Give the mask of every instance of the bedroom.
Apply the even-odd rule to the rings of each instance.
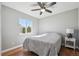
[[[47,9],[52,11],[52,13],[47,12],[45,10],[32,11],[33,9],[39,9],[40,7],[39,3],[38,2],[2,2],[2,3],[0,3],[0,10],[2,11],[0,13],[1,13],[1,54],[2,56],[9,56],[10,55],[10,56],[19,56],[20,55],[20,56],[27,56],[30,55],[31,57],[32,55],[39,55],[39,56],[42,56],[45,55],[45,56],[51,56],[51,55],[54,56],[54,55],[63,56],[65,55],[65,56],[73,56],[74,55],[74,56],[79,56],[79,36],[78,33],[79,33],[79,23],[78,23],[79,22],[79,2],[55,2],[55,4],[50,7],[47,7]],[[73,34],[73,36],[72,35],[70,37],[73,37],[73,38],[67,38],[67,39],[70,39],[70,42],[74,44],[75,43],[75,45],[73,45],[73,47],[74,49],[71,48],[70,46],[69,47],[66,47],[65,40],[66,40],[65,36],[66,37],[68,32],[71,32]],[[50,50],[50,46],[51,44],[54,45],[55,41],[57,39],[56,43],[58,42],[58,44],[57,45],[55,44],[56,46],[54,46],[54,47],[52,46],[52,48],[51,48],[52,50]],[[24,51],[24,48],[29,50],[29,49],[34,51],[31,52],[30,51]],[[59,42],[58,39],[60,39],[60,38],[57,37],[61,36],[61,40]],[[49,50],[51,51],[54,51],[54,49],[56,50],[56,52],[49,52]],[[52,3],[52,2],[49,2],[45,4],[47,4],[50,5],[50,3]],[[55,38],[55,40],[51,40],[51,38]],[[40,15],[41,12],[40,11],[42,11],[43,13]],[[28,30],[28,28],[27,27],[30,27],[30,29]],[[54,47],[57,47],[58,46],[58,48],[56,49]],[[50,44],[46,44],[46,41],[47,43],[50,43]],[[73,40],[73,38],[76,40],[72,41]],[[32,43],[28,43],[28,41]],[[41,41],[45,41],[42,43]],[[34,41],[30,40],[33,39]],[[44,50],[45,48],[47,51]],[[31,38],[31,39],[28,39],[28,38]],[[34,40],[34,39],[37,39],[37,40]],[[24,42],[27,42],[27,43],[24,43]],[[28,48],[28,46],[31,46]],[[37,40],[39,40],[38,42]],[[35,41],[37,41],[36,43]],[[33,42],[35,42],[35,44]],[[53,44],[51,42],[53,42]],[[28,46],[26,46],[27,44]],[[46,9],[46,8],[43,8]],[[33,45],[35,45],[33,46]],[[48,45],[50,45],[48,46]],[[47,46],[45,47],[45,46]],[[41,47],[43,47],[41,48]],[[74,50],[76,50],[74,51]],[[27,39],[26,39],[27,38]],[[58,39],[57,38],[58,38]],[[45,40],[46,39],[46,40]],[[49,39],[49,40],[48,40]],[[41,41],[40,40],[41,40]],[[28,44],[27,43],[28,43]],[[29,44],[29,45],[28,44]],[[58,45],[59,45],[59,46]],[[48,48],[49,48],[49,49]],[[44,50],[44,51],[43,50]],[[58,51],[59,50],[59,51]],[[72,53],[71,53],[72,52]],[[54,53],[54,54],[53,54]]]

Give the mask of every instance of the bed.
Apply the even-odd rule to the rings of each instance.
[[[40,56],[57,56],[59,52],[61,45],[61,36],[57,33],[47,33],[39,35],[36,36],[32,36],[28,38],[26,38],[23,44],[23,46],[24,50],[31,51],[32,51],[39,55]]]

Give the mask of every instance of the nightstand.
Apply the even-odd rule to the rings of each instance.
[[[75,47],[76,39],[75,38],[71,38],[65,37],[65,47],[73,48],[75,51]]]

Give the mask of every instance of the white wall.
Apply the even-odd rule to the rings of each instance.
[[[79,38],[79,7],[78,9],[78,40]]]
[[[78,11],[79,10],[76,9],[72,10],[58,14],[54,15],[51,16],[40,20],[39,23],[39,31],[40,33],[45,32],[51,32],[52,31],[61,33],[65,34],[66,27],[67,28],[73,28],[77,29],[77,23],[78,25],[77,20],[77,15]]]
[[[78,9],[78,30],[79,28],[79,7]]]
[[[78,9],[75,9],[61,13],[53,15],[49,17],[47,17],[43,19],[42,18],[39,22],[39,33],[50,32],[57,32],[65,35],[66,29],[68,28],[72,28],[76,30],[74,31],[78,30]],[[78,32],[75,32],[75,35],[74,35],[78,41],[79,41],[77,37],[78,37]],[[79,42],[78,43],[79,45]]]
[[[28,15],[15,10],[5,6],[2,6],[2,50],[4,50],[18,45],[22,44],[24,40],[22,38],[21,40],[19,34],[21,31],[21,29],[19,24],[18,23],[19,18],[23,18],[32,20],[33,25],[32,34],[37,34],[38,32],[38,20],[35,18]]]
[[[1,2],[0,4],[0,52],[1,50]]]

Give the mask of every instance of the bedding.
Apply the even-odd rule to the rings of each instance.
[[[57,56],[59,52],[61,45],[61,36],[59,34],[55,33],[49,33],[47,34],[47,33],[41,36],[37,35],[39,36],[31,36],[30,38],[26,38],[23,44],[23,48],[29,51],[33,51],[34,52],[40,56]]]

